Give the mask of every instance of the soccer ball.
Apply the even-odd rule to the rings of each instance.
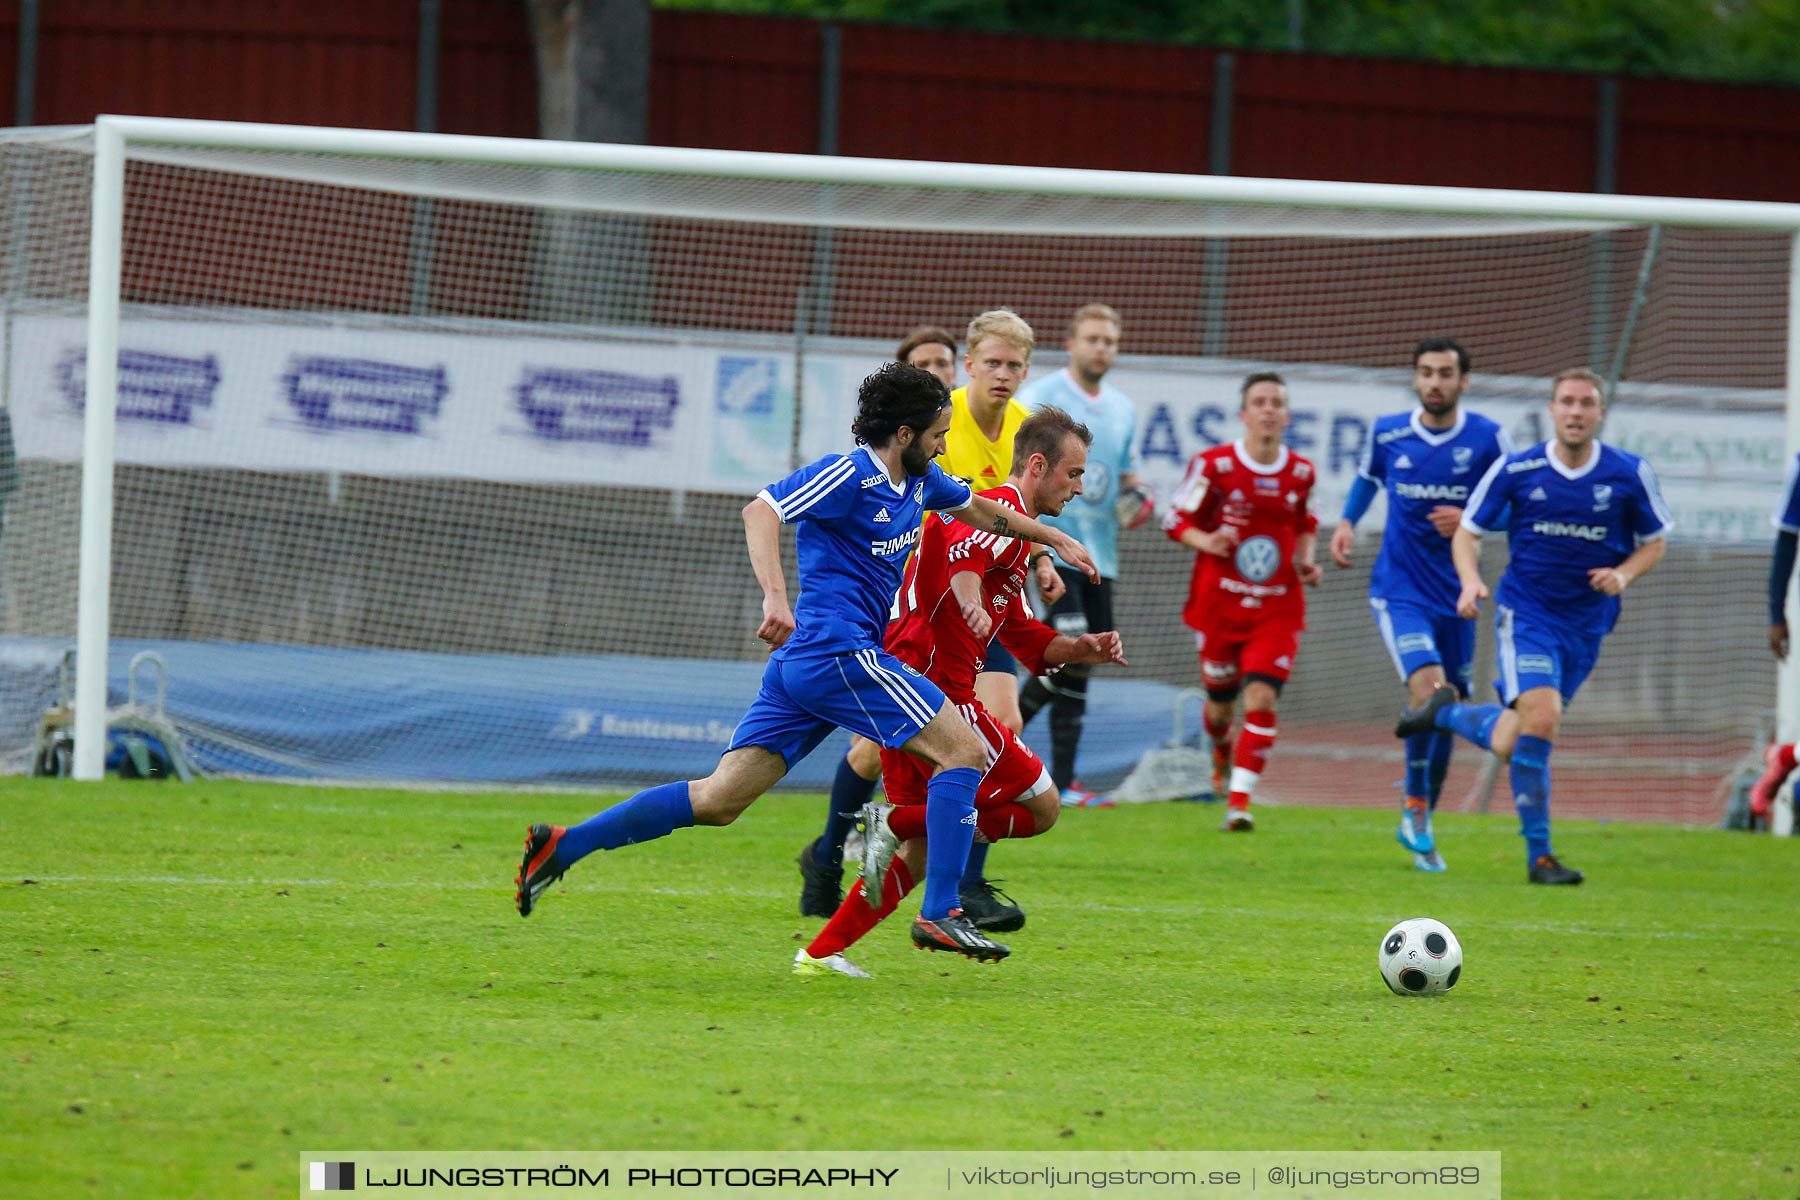
[[[1435,919],[1416,917],[1399,922],[1384,935],[1378,950],[1378,964],[1381,975],[1392,991],[1403,996],[1437,995],[1448,991],[1459,981],[1464,953],[1457,938],[1447,926]]]

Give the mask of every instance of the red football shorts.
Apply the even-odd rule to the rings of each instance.
[[[959,705],[958,710],[974,729],[984,746],[987,765],[974,802],[977,810],[987,810],[1009,801],[1021,801],[1038,790],[1052,786],[1047,772],[1036,754],[977,702]],[[888,801],[896,805],[924,805],[932,767],[923,760],[901,749],[883,748],[881,755],[883,782]]]
[[[1297,621],[1265,620],[1251,626],[1228,626],[1196,633],[1202,683],[1208,691],[1237,692],[1246,677],[1254,675],[1284,683],[1290,676],[1300,643],[1301,630]]]

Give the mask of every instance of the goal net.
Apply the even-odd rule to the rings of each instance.
[[[1618,382],[1604,437],[1653,461],[1679,524],[1664,564],[1627,594],[1624,616],[1558,738],[1555,805],[1561,814],[1711,822],[1727,779],[1756,748],[1776,704],[1763,601],[1771,509],[1783,478],[1792,214],[1767,207],[1486,194],[871,162],[144,120],[125,129],[117,339],[115,443],[86,432],[95,130],[16,131],[0,140],[4,400],[17,462],[0,464],[0,755],[7,770],[28,770],[78,624],[84,444],[112,461],[109,564],[102,581],[109,704],[124,702],[128,660],[148,649],[166,665],[168,710],[200,771],[295,778],[593,785],[706,773],[754,692],[764,654],[738,510],[759,487],[821,454],[849,449],[855,387],[916,324],[961,328],[983,309],[1012,307],[1038,332],[1033,378],[1061,370],[1067,318],[1084,302],[1110,303],[1125,321],[1115,382],[1137,405],[1140,469],[1166,499],[1192,453],[1238,435],[1237,384],[1249,370],[1278,369],[1290,380],[1293,447],[1319,466],[1320,560],[1374,417],[1411,407],[1410,352],[1420,338],[1456,337],[1475,360],[1468,405],[1501,421],[1521,444],[1542,439],[1550,375],[1583,364]],[[1357,564],[1317,589],[1264,791],[1277,804],[1388,804],[1401,774],[1390,725],[1405,697],[1366,607],[1383,508],[1362,520]],[[1098,674],[1078,771],[1101,790],[1194,718],[1170,715],[1198,670],[1180,612],[1192,558],[1151,526],[1124,535],[1116,612],[1132,667]],[[1478,755],[1458,754],[1445,804],[1479,806]],[[789,783],[823,787],[841,742],[829,742]],[[1476,666],[1483,693],[1494,672],[1485,627]],[[1488,538],[1490,581],[1505,554]]]

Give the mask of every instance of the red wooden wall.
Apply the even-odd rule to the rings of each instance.
[[[1215,50],[859,25],[842,26],[837,151],[844,154],[1198,173],[1210,169]],[[37,63],[36,124],[85,123],[102,111],[396,129],[416,125],[418,0],[43,0]],[[1575,190],[1595,187],[1600,78],[1583,74],[1257,52],[1236,54],[1230,166],[1233,174]],[[655,14],[650,140],[659,144],[807,152],[818,149],[824,25],[803,20],[660,11]],[[1620,82],[1616,184],[1620,192],[1800,201],[1800,89],[1632,79]],[[537,122],[534,68],[524,5],[513,0],[443,0],[438,129],[448,132],[533,136]],[[12,112],[19,0],[0,0],[0,111]]]

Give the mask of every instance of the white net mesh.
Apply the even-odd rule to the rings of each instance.
[[[1768,517],[1781,477],[1789,237],[1779,234],[1202,203],[1143,197],[1036,194],[162,147],[131,152],[127,180],[112,611],[116,702],[130,652],[152,648],[169,663],[169,705],[203,769],[311,777],[572,782],[704,774],[755,688],[759,594],[747,568],[737,510],[758,487],[819,454],[846,448],[855,385],[917,323],[960,327],[984,308],[1014,307],[1039,331],[1035,376],[1060,368],[1063,323],[1078,304],[1104,300],[1125,316],[1124,353],[1112,379],[1138,403],[1143,472],[1167,494],[1191,453],[1236,434],[1236,383],[1248,369],[1275,366],[1292,383],[1295,445],[1320,466],[1321,555],[1373,416],[1410,407],[1409,351],[1421,337],[1455,336],[1474,353],[1477,382],[1467,401],[1529,439],[1553,372],[1582,363],[1623,374],[1607,438],[1651,457],[1682,523],[1665,564],[1628,595],[1625,617],[1567,721],[1556,755],[1558,812],[1706,821],[1775,699],[1761,628]],[[7,409],[20,450],[0,543],[0,756],[26,767],[74,628],[91,144],[73,131],[0,142]],[[1400,768],[1388,731],[1403,696],[1365,607],[1381,508],[1365,519],[1357,569],[1328,572],[1282,712],[1282,735],[1262,790],[1279,803],[1389,803]],[[1176,691],[1197,683],[1191,637],[1178,622],[1191,556],[1156,534],[1125,535],[1117,614],[1134,666],[1097,679],[1081,774],[1102,788],[1164,736]],[[1474,754],[1459,754],[1447,804],[1477,804]],[[832,768],[830,745],[793,781],[817,787]]]

